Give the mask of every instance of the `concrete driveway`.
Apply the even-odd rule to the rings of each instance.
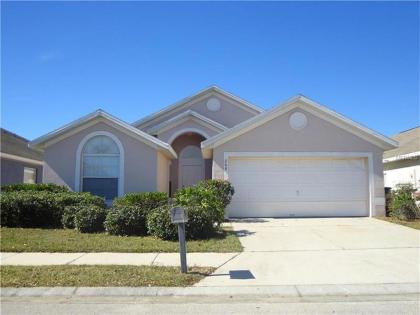
[[[276,285],[364,284],[420,283],[420,231],[371,218],[329,218],[305,219],[246,219],[231,222],[232,226],[240,238],[244,251],[216,270],[214,274],[199,282],[197,286],[251,286]]]

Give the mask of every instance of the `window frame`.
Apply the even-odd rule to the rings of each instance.
[[[23,177],[22,182],[25,183],[29,184],[33,184],[37,183],[37,168],[28,166],[24,166],[23,173]],[[34,172],[33,173],[34,177],[33,182],[29,182],[25,181],[25,174],[26,170],[30,170]]]
[[[96,131],[98,132],[93,132],[85,136],[81,141],[78,146],[76,154],[75,180],[74,190],[78,192],[83,191],[83,178],[100,178],[96,176],[83,176],[83,158],[85,154],[83,154],[83,150],[88,141],[97,136],[105,136],[111,138],[117,146],[119,150],[119,168],[118,185],[118,189],[117,196],[122,196],[124,192],[124,151],[123,146],[121,142],[115,135],[110,132],[106,131]],[[91,154],[89,152],[86,156],[115,156],[118,154]],[[99,177],[102,178],[116,178],[114,177]]]

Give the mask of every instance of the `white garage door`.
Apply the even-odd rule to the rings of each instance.
[[[366,160],[362,158],[292,158],[230,158],[228,162],[228,176],[236,191],[228,210],[229,217],[317,217],[340,216],[369,216],[368,178]]]

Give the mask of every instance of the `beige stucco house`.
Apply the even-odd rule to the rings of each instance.
[[[278,106],[266,111],[217,87],[213,86],[133,123],[129,124],[103,111],[99,110],[31,142],[31,146],[44,151],[44,181],[65,185],[76,191],[88,191],[103,196],[108,200],[128,192],[151,191],[162,191],[171,194],[180,187],[192,185],[203,179],[215,178],[231,180],[236,192],[227,213],[231,217],[289,217],[368,216],[384,214],[384,191],[382,157],[384,150],[396,148],[398,143],[335,112],[303,96],[297,96]]]
[[[420,193],[420,127],[416,127],[399,133],[391,137],[399,143],[399,147],[391,150],[385,151],[383,156],[384,170],[384,182],[385,186],[394,189],[401,184],[411,184],[416,191]]]

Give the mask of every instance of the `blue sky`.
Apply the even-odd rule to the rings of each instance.
[[[388,135],[419,125],[419,2],[380,2],[372,3],[350,2],[231,2],[199,3],[195,2],[165,3],[126,2],[122,3],[106,2],[2,2],[1,83],[1,123],[3,127],[30,139],[40,136],[98,108],[102,108],[127,122],[132,122],[213,84],[264,108],[271,108],[299,92],[371,128]]]

